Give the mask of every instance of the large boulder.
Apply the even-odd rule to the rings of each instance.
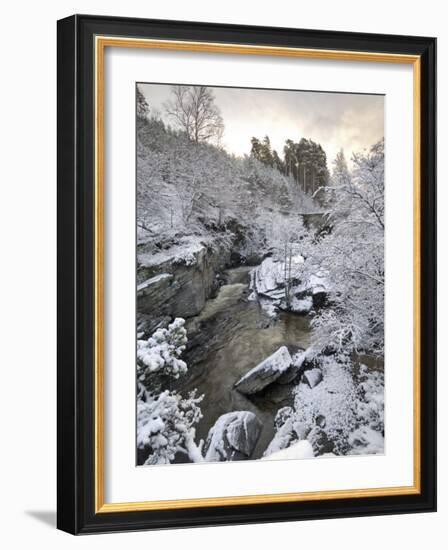
[[[247,411],[235,411],[220,416],[208,434],[205,446],[205,461],[231,461],[242,460],[250,458],[260,435],[262,427],[261,423],[254,413]]]
[[[292,364],[292,359],[287,347],[282,346],[274,353],[248,372],[239,380],[235,383],[235,388],[242,393],[247,395],[251,395],[259,392],[278,379]]]
[[[253,270],[252,275],[251,288],[259,295],[264,296],[273,300],[280,300],[285,297],[285,263],[278,260],[274,260],[271,256],[264,259],[262,263]],[[303,256],[298,255],[291,257],[291,268],[293,273],[300,271],[301,266],[304,261]]]
[[[299,348],[297,352],[293,354],[291,363],[290,367],[281,374],[276,381],[276,383],[281,384],[289,384],[296,380],[300,376],[302,375],[306,367],[309,366],[309,362],[312,358],[313,350],[310,348],[306,350]]]

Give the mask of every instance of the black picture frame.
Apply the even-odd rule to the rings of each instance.
[[[436,511],[436,100],[436,42],[435,38],[201,23],[78,15],[58,21],[58,169],[58,402],[58,420],[57,527],[72,534],[238,524]],[[95,242],[95,175],[94,64],[93,46],[96,35],[285,47],[384,53],[419,56],[421,64],[420,111],[420,144],[421,290],[420,345],[421,371],[420,443],[421,473],[420,494],[379,496],[321,500],[153,510],[120,511],[96,513],[95,508],[95,380],[94,376]]]

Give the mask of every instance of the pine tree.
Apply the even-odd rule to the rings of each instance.
[[[148,117],[150,110],[149,105],[144,95],[141,91],[138,85],[136,88],[136,99],[137,117],[141,119],[146,120]]]

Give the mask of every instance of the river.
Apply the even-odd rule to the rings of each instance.
[[[208,300],[200,314],[187,320],[186,326],[189,342],[184,357],[188,365],[188,374],[179,381],[179,388],[184,396],[190,390],[197,388],[199,394],[205,394],[201,406],[203,417],[197,427],[198,440],[207,436],[208,432],[220,415],[229,412],[243,410],[254,412],[263,424],[262,432],[251,458],[260,458],[274,435],[274,419],[278,409],[292,402],[292,385],[273,385],[262,394],[250,399],[234,389],[235,382],[251,369],[283,345],[287,345],[291,352],[300,347],[305,349],[309,344],[310,331],[308,318],[285,312],[280,313],[276,319],[270,318],[257,302],[249,300],[249,280],[251,267],[243,266],[226,270],[223,277],[224,282],[216,297]]]

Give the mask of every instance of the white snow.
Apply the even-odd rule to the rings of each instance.
[[[164,370],[165,374],[170,374],[176,378],[187,371],[187,365],[180,357],[185,348],[187,342],[186,331],[184,327],[185,321],[183,318],[177,318],[169,325],[167,329],[163,328],[157,329],[151,337],[147,340],[137,340],[137,360],[138,358],[137,372],[140,380],[144,380],[148,374]]]
[[[381,433],[367,426],[362,426],[350,434],[349,441],[353,448],[349,452],[350,455],[380,454],[384,454],[384,438]]]
[[[290,308],[293,311],[297,313],[303,313],[301,314],[308,313],[312,309],[313,305],[313,301],[311,297],[307,296],[301,299],[294,296],[291,301]]]
[[[160,250],[153,254],[149,253],[139,253],[138,257],[140,264],[146,267],[155,267],[167,262],[178,263],[183,263],[187,265],[193,265],[196,263],[198,254],[205,249],[208,244],[212,244],[212,237],[201,237],[193,235],[189,235],[181,238],[177,243],[165,250]]]
[[[262,457],[261,460],[274,460],[297,459],[303,459],[314,458],[313,450],[311,444],[306,440],[300,440],[289,447],[272,453],[267,456]]]
[[[313,291],[316,289],[320,289],[324,291],[328,291],[330,286],[326,275],[322,272],[316,272],[318,273],[311,274],[308,278],[308,284],[309,288]]]

